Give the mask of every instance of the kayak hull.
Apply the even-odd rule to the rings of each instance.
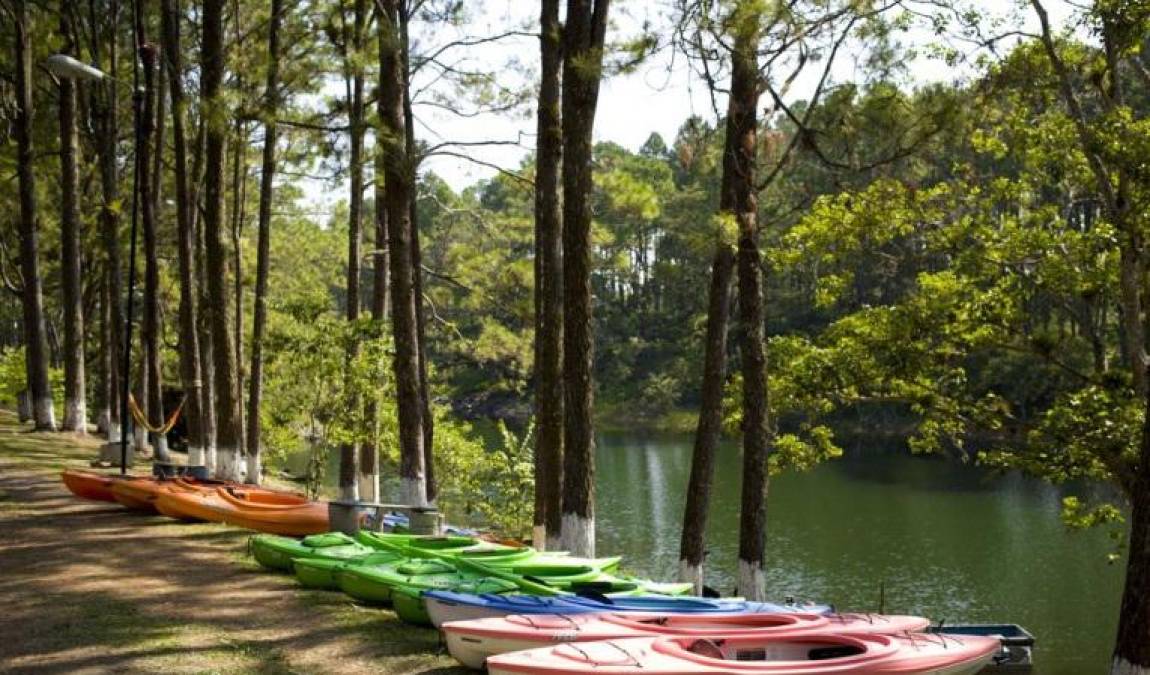
[[[359,570],[350,567],[341,570],[337,576],[339,588],[347,595],[360,602],[367,604],[383,606],[390,606],[392,601],[392,587],[362,574]]]
[[[235,488],[219,488],[213,491],[193,489],[173,489],[160,494],[155,501],[156,510],[165,515],[183,520],[219,522],[265,533],[292,536],[319,534],[329,531],[328,513],[326,503],[309,501],[296,495],[246,488],[237,491],[243,498],[232,494],[227,490]]]
[[[116,502],[111,488],[118,482],[135,480],[133,476],[122,476],[70,469],[62,472],[61,477],[64,484],[75,496],[86,499],[109,502]]]
[[[445,623],[443,627],[449,652],[465,666],[480,669],[490,656],[568,642],[589,642],[663,636],[706,636],[721,632],[725,637],[742,636],[793,636],[824,632],[870,633],[895,635],[923,631],[930,625],[929,620],[921,617],[854,614],[843,615],[742,613],[681,615],[653,613],[595,614],[512,615],[508,617]]]
[[[422,590],[403,587],[393,589],[391,596],[392,606],[399,619],[412,625],[431,626],[431,620],[422,597]]]
[[[301,585],[307,588],[323,590],[340,590],[339,579],[339,573],[348,563],[344,561],[321,558],[300,558],[295,560],[293,564],[295,576]]]
[[[491,675],[530,673],[537,675],[612,675],[641,672],[647,675],[685,675],[690,674],[729,675],[819,675],[825,673],[840,675],[973,675],[992,662],[1000,645],[995,638],[914,634],[903,636],[841,633],[814,633],[791,636],[741,637],[717,633],[707,637],[665,638],[638,638],[560,645],[519,651],[488,658],[486,664]]]

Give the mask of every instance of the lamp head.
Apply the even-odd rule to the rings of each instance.
[[[46,58],[44,64],[47,69],[58,77],[76,80],[101,81],[108,77],[103,71],[88,65],[70,56],[63,54],[56,54]]]

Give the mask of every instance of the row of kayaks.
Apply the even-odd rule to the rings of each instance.
[[[545,673],[554,675],[643,673],[682,675],[690,673],[790,675],[824,673],[846,674],[971,675],[1000,656],[1001,644],[997,637],[924,633],[928,621],[916,617],[833,613],[830,606],[689,597],[689,584],[659,583],[621,574],[619,557],[583,558],[482,541],[470,536],[422,536],[393,532],[362,531],[354,536],[329,532],[327,505],[299,495],[228,482],[107,475],[83,471],[64,471],[63,481],[75,495],[186,520],[221,522],[263,532],[250,538],[250,552],[263,567],[293,573],[305,587],[341,591],[364,604],[391,606],[403,621],[440,628],[450,653],[464,665],[494,673]]]
[[[338,532],[296,539],[271,535],[255,535],[248,546],[256,560],[266,568],[293,572],[301,584],[309,588],[340,590],[362,603],[393,607],[402,620],[421,626],[469,616],[450,595],[443,604],[431,605],[426,598],[438,591],[482,599],[486,598],[577,599],[582,602],[610,603],[632,597],[645,598],[649,596],[670,599],[690,592],[690,584],[653,582],[620,574],[618,557],[581,558],[555,553],[540,553],[531,548],[502,545],[462,536],[436,537],[362,531],[352,537]],[[499,615],[498,609],[480,610],[480,615]]]
[[[979,671],[1001,651],[997,638],[925,633],[929,620],[910,616],[834,613],[830,607],[810,604],[749,602],[741,600],[688,597],[689,585],[656,583],[619,574],[619,558],[582,558],[482,542],[466,537],[431,537],[362,531],[353,537],[335,532],[297,539],[256,534],[249,549],[261,566],[294,573],[302,586],[343,591],[362,603],[391,606],[403,621],[442,629],[449,652],[465,666],[501,673],[601,674],[772,673],[776,675],[842,673],[970,675]]]
[[[181,520],[219,522],[261,532],[295,536],[323,533],[330,529],[327,503],[307,499],[304,495],[225,481],[204,481],[187,478],[159,478],[148,476],[116,475],[77,470],[65,470],[61,479],[72,493],[82,498],[119,503],[134,510],[160,514]]]

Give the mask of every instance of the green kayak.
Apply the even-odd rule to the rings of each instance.
[[[293,568],[297,579],[301,585],[310,588],[329,590],[340,590],[338,576],[342,570],[351,565],[364,564],[380,564],[394,562],[404,559],[400,554],[388,551],[374,551],[365,557],[356,559],[340,559],[315,557],[305,558],[298,558],[293,561]]]
[[[393,588],[391,595],[392,606],[398,617],[403,621],[410,624],[428,626],[432,625],[423,596],[426,589],[402,585]],[[451,589],[455,592],[474,594],[501,594],[521,592],[519,584],[502,579],[485,577],[478,579],[464,580]]]
[[[273,570],[288,571],[293,570],[293,560],[303,558],[320,558],[340,560],[361,559],[377,551],[342,533],[334,532],[308,536],[301,539],[268,534],[254,535],[249,541],[249,549],[256,560],[263,566]]]
[[[416,535],[401,533],[387,533],[362,530],[357,533],[356,538],[362,544],[377,549],[406,551],[410,549],[433,552],[456,552],[472,549],[479,549],[510,548],[495,544],[491,544],[471,537],[457,536],[440,536]]]
[[[487,578],[501,580],[500,586],[510,590],[512,586],[519,591],[539,595],[552,595],[560,592],[551,582],[589,581],[601,575],[599,571],[587,566],[535,566],[528,563],[515,568],[501,568],[495,573],[486,573],[483,566],[473,570],[462,568],[461,560],[451,561],[434,558],[423,559],[417,558],[393,563],[375,564],[354,564],[345,566],[337,575],[340,589],[352,597],[369,604],[391,604],[393,589],[402,586],[422,590],[451,589]],[[507,570],[520,568],[529,570],[534,574],[512,573]]]

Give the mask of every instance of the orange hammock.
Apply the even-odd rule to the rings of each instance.
[[[158,427],[154,427],[149,424],[146,416],[138,405],[132,393],[129,393],[128,403],[131,414],[136,423],[150,432],[156,434],[165,435],[170,432],[175,425],[181,413],[187,398],[188,397],[184,396],[177,407],[170,415],[164,424]]]

